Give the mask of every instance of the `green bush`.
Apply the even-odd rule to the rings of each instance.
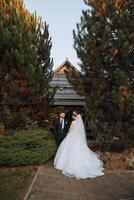
[[[116,139],[115,139],[112,144],[111,146],[111,150],[114,152],[119,152],[124,150],[128,147],[127,143],[124,139],[120,138]]]
[[[97,141],[100,147],[107,150],[110,150],[114,141],[113,137],[114,138],[113,130],[114,128],[111,124],[111,126],[106,122],[102,122],[99,127],[98,129],[97,136]]]
[[[50,159],[55,153],[56,149],[56,146],[55,141],[51,132],[45,129],[32,129],[30,130],[24,130],[16,132],[12,136],[11,134],[2,136],[0,138],[0,166],[14,166],[35,165],[42,164],[46,161]]]

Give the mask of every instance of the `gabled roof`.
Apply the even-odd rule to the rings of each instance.
[[[61,73],[65,73],[63,72],[62,71],[62,70],[64,67],[68,67],[74,69],[72,70],[78,71],[74,66],[73,64],[72,66],[72,64],[67,58],[61,65],[54,70],[54,74],[56,74],[60,72],[61,70]],[[63,69],[63,71],[64,71],[64,70]]]

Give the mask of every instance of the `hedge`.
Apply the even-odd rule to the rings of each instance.
[[[24,130],[16,132],[12,135],[4,135],[0,137],[0,166],[19,166],[38,165],[43,164],[43,163],[51,158],[55,154],[56,150],[56,146],[54,138],[51,132],[47,130],[43,129],[32,129],[30,130]]]

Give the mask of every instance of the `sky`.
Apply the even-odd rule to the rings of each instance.
[[[83,0],[56,0],[58,1],[52,0],[24,0],[24,3],[26,7],[30,12],[35,12],[36,10],[37,15],[42,17],[42,20],[46,22],[49,26],[49,31],[50,35],[52,38],[52,44],[51,57],[53,58],[54,62],[54,68],[58,67],[60,65],[64,62],[66,58],[76,67],[78,68],[79,59],[77,58],[77,54],[73,46],[73,35],[72,31],[75,29],[76,31],[76,23],[80,22],[80,18],[82,15],[82,10],[88,9],[88,6],[86,6]]]

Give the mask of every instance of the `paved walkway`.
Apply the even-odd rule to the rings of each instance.
[[[52,161],[51,163],[47,163],[46,165],[40,167],[32,184],[30,187],[28,192],[24,199],[27,200],[134,200],[134,171],[107,171],[105,176],[103,176],[91,179],[76,180],[75,178],[70,178],[65,176],[61,174],[61,172],[53,168]]]

